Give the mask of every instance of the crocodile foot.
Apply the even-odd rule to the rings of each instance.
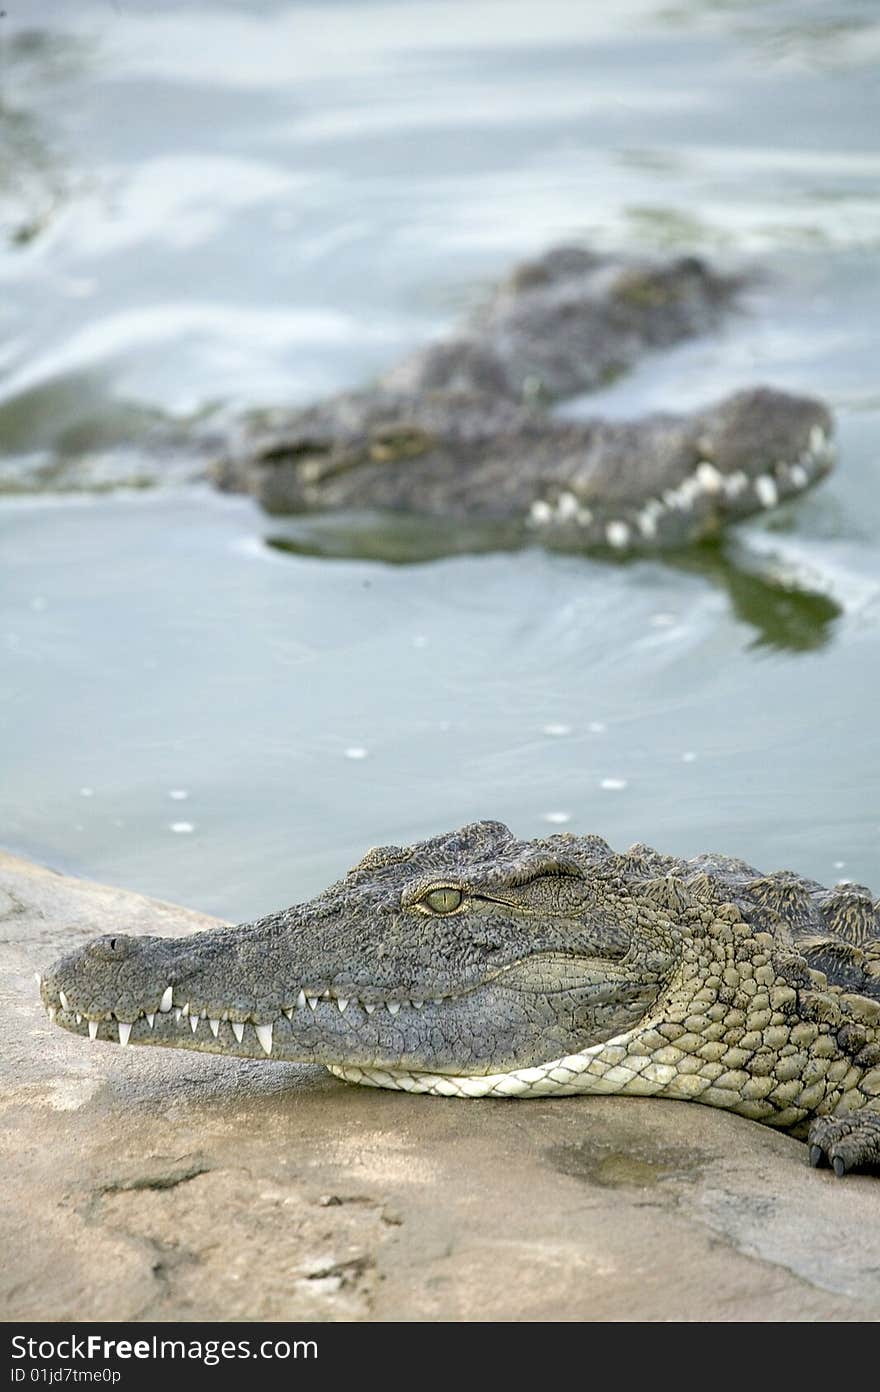
[[[810,1164],[815,1167],[826,1161],[832,1166],[837,1177],[841,1177],[853,1169],[880,1164],[880,1115],[869,1112],[859,1112],[840,1117],[817,1117],[810,1124],[808,1139]]]

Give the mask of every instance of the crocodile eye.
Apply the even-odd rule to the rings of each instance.
[[[452,912],[459,908],[463,900],[463,894],[459,889],[445,887],[430,891],[424,898],[424,902],[435,912],[442,914]]]

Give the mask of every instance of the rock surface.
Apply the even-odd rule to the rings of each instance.
[[[461,1102],[347,1087],[320,1069],[84,1042],[50,1026],[39,1005],[32,973],[89,937],[115,928],[180,936],[213,922],[195,912],[63,876],[0,852],[3,1209],[0,1308],[3,1319],[94,1320],[868,1320],[880,1317],[880,1184],[874,1177],[810,1171],[800,1142],[711,1108],[646,1099],[578,1098],[544,1102]]]

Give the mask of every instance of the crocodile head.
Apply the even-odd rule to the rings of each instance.
[[[623,553],[680,548],[717,533],[722,527],[796,498],[827,475],[833,465],[832,419],[824,404],[814,399],[763,387],[738,392],[703,410],[681,415],[657,414],[633,422],[556,419],[486,391],[367,392],[345,394],[306,411],[255,421],[216,477],[225,486],[250,486],[270,514],[371,510],[437,519],[433,534],[458,540],[463,523],[518,524],[523,533],[554,545],[607,548]]]
[[[618,1036],[644,1016],[680,956],[679,935],[668,919],[635,911],[635,900],[618,873],[620,861],[600,838],[559,836],[521,843],[501,823],[481,822],[407,848],[385,847],[372,850],[337,884],[305,903],[242,926],[213,929],[181,939],[105,935],[55,963],[41,981],[42,1002],[59,1025],[92,1038],[324,1064],[364,1082],[363,1070],[377,1070],[384,1080],[425,1075],[477,1077],[536,1066]]]

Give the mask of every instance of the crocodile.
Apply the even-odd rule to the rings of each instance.
[[[836,1175],[880,1163],[880,905],[862,885],[826,887],[791,872],[761,873],[742,860],[710,853],[682,860],[639,844],[616,854],[601,837],[564,834],[523,842],[500,822],[482,821],[410,846],[373,847],[346,876],[311,900],[238,926],[219,927],[183,938],[105,934],[59,960],[39,979],[42,1002],[55,1024],[92,1039],[193,1049],[218,1054],[322,1064],[347,1082],[457,1098],[520,1098],[590,1094],[624,1094],[701,1101],[807,1139],[811,1164],[830,1163]]]
[[[270,514],[377,509],[436,517],[452,528],[460,521],[518,522],[544,543],[632,552],[682,547],[712,535],[724,525],[793,498],[825,476],[833,464],[832,417],[819,400],[763,387],[749,389],[687,414],[659,413],[634,421],[560,419],[546,410],[552,402],[595,389],[652,350],[679,342],[716,325],[742,285],[741,278],[720,275],[693,256],[662,263],[600,255],[578,247],[558,247],[518,267],[457,336],[406,357],[369,389],[347,392],[297,411],[272,410],[243,417],[211,469],[213,480],[222,489],[251,492]]]

